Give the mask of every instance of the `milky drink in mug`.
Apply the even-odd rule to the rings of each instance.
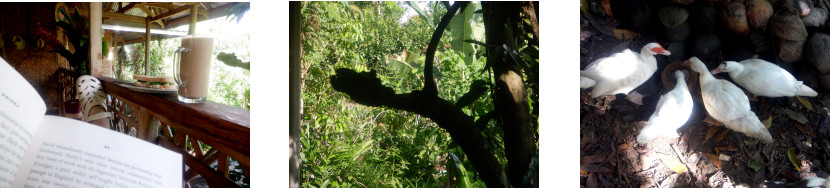
[[[187,36],[182,38],[181,46],[177,50],[175,54],[174,75],[178,85],[178,97],[180,101],[188,103],[201,103],[205,102],[208,90],[211,65],[213,48],[213,38],[206,36]]]

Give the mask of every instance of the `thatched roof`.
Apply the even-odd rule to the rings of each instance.
[[[167,38],[183,36],[187,34],[187,30],[181,31],[175,31],[171,28],[189,24],[191,19],[191,8],[194,5],[198,6],[197,21],[202,21],[234,14],[238,14],[248,10],[250,5],[248,2],[102,2],[103,29],[115,32],[119,38],[128,44],[144,42],[146,23],[148,19],[151,23],[151,35],[153,39],[158,38]],[[88,17],[88,12],[83,8],[79,8],[80,12],[84,17]]]

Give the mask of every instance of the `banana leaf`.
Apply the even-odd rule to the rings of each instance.
[[[466,65],[471,65],[475,57],[475,46],[465,41],[466,40],[470,40],[483,41],[483,37],[484,29],[481,14],[476,14],[475,11],[480,8],[478,4],[471,4],[463,9],[461,9],[457,15],[453,17],[448,26],[451,33],[451,48],[456,51],[462,54]]]

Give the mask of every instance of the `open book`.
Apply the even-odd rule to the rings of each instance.
[[[13,68],[0,57],[0,187],[145,187],[149,188],[162,187],[182,187],[183,164],[181,155],[151,143],[94,125],[76,120],[54,116],[45,116],[46,105],[34,88]]]

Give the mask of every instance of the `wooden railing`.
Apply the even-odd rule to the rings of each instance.
[[[240,174],[250,178],[250,112],[245,110],[209,101],[203,104],[189,104],[178,101],[176,94],[152,94],[133,91],[119,85],[126,82],[112,78],[98,77],[102,82],[104,91],[109,94],[108,109],[113,112],[113,129],[159,145],[182,154],[184,160],[183,175],[185,184],[199,176],[203,177],[210,187],[238,187],[237,183],[228,178],[231,173]],[[203,145],[210,146],[204,149]]]

